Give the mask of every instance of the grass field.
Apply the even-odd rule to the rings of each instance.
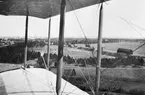
[[[101,79],[100,88],[103,89],[110,91],[119,91],[120,89],[127,93],[131,91],[132,90],[136,90],[136,89],[140,91],[140,90],[145,92],[145,69],[137,68],[110,68],[106,70],[106,68],[101,68]],[[75,69],[76,75],[72,77],[75,78],[77,80],[81,78],[85,81],[84,77],[85,75],[85,77],[88,81],[88,83],[94,87],[95,87],[95,67],[90,67],[86,68],[82,67],[76,67],[70,66],[72,67],[67,66],[66,68],[68,69],[72,69],[73,67],[74,71]],[[89,86],[86,81],[86,84],[80,83],[84,85],[86,86],[84,87],[88,87]],[[76,83],[74,82],[73,81],[74,85],[76,85],[78,84],[74,84]],[[137,94],[132,94],[135,95],[139,95]],[[68,76],[70,75],[65,75]]]
[[[101,68],[101,75],[106,76],[114,77],[123,78],[138,80],[144,80],[145,82],[145,69],[143,68]],[[65,69],[75,69],[76,74],[75,77],[83,77],[82,73],[86,76],[95,76],[96,74],[96,68],[94,67],[85,67],[71,66],[66,66]]]
[[[135,50],[135,49],[144,43],[141,42],[122,42],[118,43],[105,43],[102,45],[104,48],[104,50],[113,51],[111,52],[116,52],[118,48],[123,48]],[[134,54],[139,55],[144,55],[145,57],[145,44],[144,46],[134,52]],[[98,46],[95,44],[90,45],[96,48]]]
[[[144,43],[141,42],[122,42],[118,43],[103,43],[102,46],[102,48],[103,46],[105,51],[114,52],[112,53],[117,52],[117,49],[120,48],[132,49],[133,50],[137,48],[138,47]],[[70,55],[71,57],[78,58],[88,58],[93,56],[91,52],[89,51],[82,50],[74,48],[64,47],[64,55]],[[140,55],[145,56],[145,46],[142,47],[134,52],[135,55]],[[51,46],[50,47],[50,52],[52,53],[56,53],[57,55],[58,51],[58,47],[57,45],[53,45]],[[42,48],[34,48],[35,51],[37,51],[45,53],[47,52],[47,46],[46,46]],[[83,44],[76,44],[76,46],[81,47],[85,47],[85,45]],[[91,46],[96,48],[97,50],[97,44],[91,44]],[[102,58],[106,58],[108,56],[103,55]]]
[[[87,58],[93,55],[92,54],[92,53],[88,51],[78,49],[74,48],[64,47],[64,55],[70,55],[71,57],[78,58]],[[54,46],[50,46],[50,53],[54,53],[58,54],[58,46],[56,45],[52,45]],[[46,46],[42,48],[36,48],[33,50],[45,53],[47,53],[47,46]]]

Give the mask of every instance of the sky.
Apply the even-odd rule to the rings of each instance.
[[[145,32],[143,29],[145,29],[145,4],[145,0],[112,0],[105,3],[104,2],[103,15],[103,37],[108,38],[145,38]],[[76,15],[87,38],[97,38],[98,33],[99,5],[94,5],[84,8],[66,13],[65,27],[65,37],[68,38],[68,37],[75,38],[80,38],[78,37],[84,38],[83,32],[82,31],[76,18]],[[24,37],[25,31],[25,18],[27,17],[21,16],[4,16],[0,15],[0,37]],[[48,33],[48,29],[49,19],[41,19],[33,17],[29,17],[29,32],[28,34],[29,38],[47,37]],[[52,19],[51,30],[51,38],[56,37],[58,37],[59,33],[59,17],[61,16],[56,16],[51,18]],[[136,24],[130,26],[126,21],[130,22],[134,24]],[[137,26],[141,27],[142,29],[138,28]]]

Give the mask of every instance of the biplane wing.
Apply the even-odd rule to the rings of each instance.
[[[27,9],[29,13],[29,16],[32,16],[40,18],[47,18],[51,16],[55,16],[60,14],[60,10],[61,0],[0,0],[0,14],[3,15],[27,15]],[[67,12],[81,8],[96,4],[107,1],[109,0],[66,0],[66,12]]]

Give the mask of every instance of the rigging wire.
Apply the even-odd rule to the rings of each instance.
[[[80,66],[78,66],[79,69],[82,75],[87,83],[93,94],[94,95],[96,94],[93,92],[95,92],[93,88],[89,83],[82,70]],[[77,59],[75,59],[75,65],[77,65]]]
[[[136,31],[136,29],[130,24],[132,23],[130,23],[125,19],[122,17],[119,18],[123,20],[131,27],[137,32],[139,31]],[[145,43],[144,43],[138,47],[132,51],[134,52],[140,48],[145,45]],[[123,59],[125,58],[121,58],[120,60],[116,61],[113,65],[113,66],[117,64],[117,63]],[[142,36],[144,38],[140,33],[139,32],[140,36]],[[141,26],[140,28],[142,29]],[[135,24],[134,23],[134,25],[135,25]],[[106,70],[105,69],[105,71],[106,71]],[[104,72],[104,71],[103,70],[103,72]]]
[[[86,43],[90,43],[89,42],[86,36],[82,26],[77,16],[73,6],[70,1],[71,0],[68,0],[69,5],[70,5],[73,10],[74,14],[79,25],[84,36],[86,40]]]
[[[70,79],[71,74],[73,70],[72,68],[67,79],[63,88],[61,95],[62,95],[67,84],[69,79]]]
[[[47,66],[48,62],[47,65],[43,56],[41,56],[45,67],[45,69],[49,70]]]
[[[138,72],[133,72],[138,75],[139,75],[139,77],[144,79],[145,77],[145,75],[142,74]],[[118,62],[122,60],[123,59],[125,58],[121,58],[121,59],[116,61],[115,64],[112,65],[114,65]],[[102,73],[109,69],[110,68],[107,68],[100,73]],[[112,80],[112,82],[116,82],[118,80]],[[125,70],[128,70],[126,67]],[[111,91],[111,90],[110,89],[110,91]]]
[[[51,88],[51,84],[50,83],[52,82],[48,83],[49,82],[45,81],[40,77],[27,70],[23,69],[22,70],[29,75],[34,79],[42,83],[46,86],[48,87],[49,85]]]
[[[113,63],[112,66],[115,66],[116,64],[124,59],[124,57],[122,57],[122,58]],[[110,68],[107,68],[102,71],[101,70],[101,74],[107,70]]]
[[[84,32],[83,27],[82,27],[80,22],[75,12],[76,11],[73,11],[78,23],[79,23],[79,25],[84,35],[87,42],[88,42],[88,40]],[[79,68],[82,74],[90,88],[93,94],[95,94],[95,92],[93,88],[91,87],[93,86],[90,86],[88,81],[82,71],[80,67]],[[74,9],[70,1],[68,0],[69,3],[72,9]],[[89,71],[88,73],[88,74],[90,78]],[[99,9],[100,5],[99,7],[98,5],[98,11]],[[93,55],[93,52],[92,53]],[[75,61],[75,63],[76,63],[76,62]],[[86,64],[86,63],[85,62],[85,64]]]
[[[132,24],[122,17],[118,17],[124,21],[135,31],[143,38],[145,39],[143,35],[142,37],[142,34],[133,27]]]
[[[80,69],[81,73],[83,76],[85,80],[89,86],[93,94],[94,95],[96,95],[93,93],[95,93],[93,88],[89,83],[83,72],[79,66],[79,71]],[[69,77],[68,77],[64,87],[61,94],[62,95],[65,87],[67,84],[71,74],[73,70],[72,68],[70,74],[69,72]],[[67,95],[68,95],[74,92],[76,89],[72,90],[74,91],[68,93]],[[77,65],[76,59],[75,61],[75,65]]]
[[[133,26],[131,26],[131,24],[139,28],[144,31],[145,31],[145,29],[142,28],[130,22],[131,23],[128,22],[124,19],[125,22],[129,24],[127,25],[130,25],[130,27],[131,27],[140,34],[140,36],[142,36],[144,38]],[[145,43],[144,43],[138,47],[132,51],[134,52],[140,48],[145,45]],[[122,58],[118,60],[112,65],[114,66],[120,61],[124,59],[125,58]],[[144,77],[141,78],[145,78],[145,75],[141,74],[138,72],[137,73],[139,74]],[[105,70],[100,73],[102,73],[108,69],[110,68],[105,69]],[[92,54],[94,57],[93,51]],[[108,5],[108,4],[107,3],[107,5]],[[127,69],[126,68],[126,70],[127,70]]]
[[[145,45],[145,43],[142,44],[132,51],[134,52],[139,49]]]
[[[145,37],[144,36],[142,36],[142,34],[138,31],[133,26],[135,26],[142,30],[145,31],[145,29],[141,27],[138,26],[138,25],[134,24],[131,22],[127,20],[124,18],[119,16],[116,16],[119,17],[121,20],[125,21],[130,27],[134,29],[134,31],[136,31],[143,38],[145,39]],[[137,50],[140,48],[145,45],[145,43],[142,44],[142,45],[139,46],[140,46],[133,50],[133,52]],[[107,6],[108,4],[106,4]],[[132,25],[134,25],[132,26]]]
[[[122,58],[116,61],[112,66],[115,66],[118,62],[123,60],[124,58],[123,56]],[[141,45],[132,51],[134,52],[140,48],[145,45],[145,43],[144,43]],[[100,73],[102,73],[109,69],[110,68],[107,68]],[[129,56],[129,55],[128,54],[128,56]]]
[[[95,90],[94,92],[92,80],[89,72],[88,69],[86,70],[88,75],[88,79],[91,81],[88,81],[92,84],[91,87],[92,87],[92,91],[93,95],[95,95]],[[87,67],[86,59],[83,60],[86,62],[84,62]]]
[[[36,81],[38,81],[43,84],[43,85],[47,87],[51,87],[52,88],[52,92],[55,93],[55,90],[53,88],[55,87],[53,85],[50,85],[49,83],[40,78],[40,77],[33,74],[33,73],[25,69],[22,69],[26,73],[31,76],[32,79],[36,80]],[[11,88],[16,90],[22,90],[14,87],[10,85],[5,85],[4,83],[3,85],[0,85],[0,87],[4,86],[9,88]],[[35,92],[38,93],[39,92],[41,93],[41,92],[46,92],[46,93],[51,91],[31,91],[26,93],[33,93]],[[23,93],[23,92],[7,92],[11,94],[11,93]],[[25,89],[25,87],[23,87]],[[52,84],[52,83],[50,82]],[[25,92],[24,92],[25,93]],[[56,94],[55,95],[56,95]]]
[[[54,93],[54,95],[56,95],[56,90],[55,92],[54,86],[53,86],[51,81],[48,81],[51,83],[47,83],[49,82],[42,79],[40,79],[42,78],[38,76],[29,71],[25,69],[23,69],[24,72],[31,76],[34,80],[38,81],[43,84],[47,87],[50,86],[48,87],[52,87],[51,88]]]
[[[122,17],[119,18],[123,20],[127,23],[127,24],[137,32],[141,35],[139,36],[141,36],[145,39],[133,26],[130,25],[133,25],[143,30],[144,32],[145,30],[145,29],[142,28],[128,21]],[[134,52],[140,48],[145,45],[145,43],[142,44],[132,51]]]
[[[75,12],[76,11],[73,11],[77,21],[81,29],[86,40],[87,43],[88,41],[88,40],[84,32],[83,27],[82,27],[80,22]],[[94,88],[93,90],[92,85],[91,87],[88,81],[82,71],[80,67],[79,68],[79,69],[81,72],[83,76],[90,88],[93,94],[95,93]],[[72,9],[74,9],[70,1],[68,0],[69,3]],[[99,6],[98,7],[99,9]],[[75,61],[75,63],[76,63],[76,62]],[[88,72],[88,74],[89,74],[89,73]]]
[[[130,24],[130,28],[131,26],[135,31],[139,33],[141,37],[142,36],[144,38],[132,25],[133,25],[139,28],[144,31],[145,31],[145,29],[142,28],[130,22],[131,23],[127,22],[128,21],[122,18],[120,19],[123,19],[129,26]],[[134,52],[140,48],[145,45],[145,43],[144,43],[138,47],[132,51]],[[111,66],[114,66],[120,61],[124,59],[125,58],[122,58],[118,60]],[[138,72],[136,72],[142,76],[143,79],[145,76],[145,75],[141,74]],[[108,69],[109,68],[105,69],[105,70],[100,73],[102,73]],[[114,81],[114,80],[113,79],[113,81]]]
[[[123,20],[126,21],[132,25],[135,26],[140,29],[144,31],[145,31],[145,29],[129,21],[122,17],[119,17]]]

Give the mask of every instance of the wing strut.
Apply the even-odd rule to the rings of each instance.
[[[25,30],[25,44],[24,57],[24,68],[26,68],[27,56],[27,50],[28,46],[27,48],[28,36],[28,24],[29,16],[28,18],[29,14],[29,11],[27,7],[27,9],[26,21]]]
[[[50,15],[49,22],[49,26],[48,35],[48,39],[47,52],[47,64],[48,70],[50,67],[49,68],[50,63],[49,65],[50,55],[50,37],[51,25],[51,17]]]
[[[99,95],[100,79],[100,74],[101,60],[101,54],[102,56],[101,52],[102,40],[102,28],[103,20],[102,22],[103,18],[102,20],[103,14],[103,3],[101,3],[99,14],[99,22],[98,35],[98,40],[97,53],[97,58],[96,71],[96,82],[95,87],[96,85],[95,89],[96,87],[96,91],[95,95]]]
[[[65,22],[65,18],[66,4],[66,0],[61,0],[60,16],[60,24],[59,35],[59,39],[58,52],[57,67],[57,74],[56,87],[56,91],[57,95],[58,95],[62,94],[60,93],[61,91],[60,92],[61,88],[61,80],[63,72],[63,65],[64,67],[63,58],[63,52],[64,40],[64,36]]]

